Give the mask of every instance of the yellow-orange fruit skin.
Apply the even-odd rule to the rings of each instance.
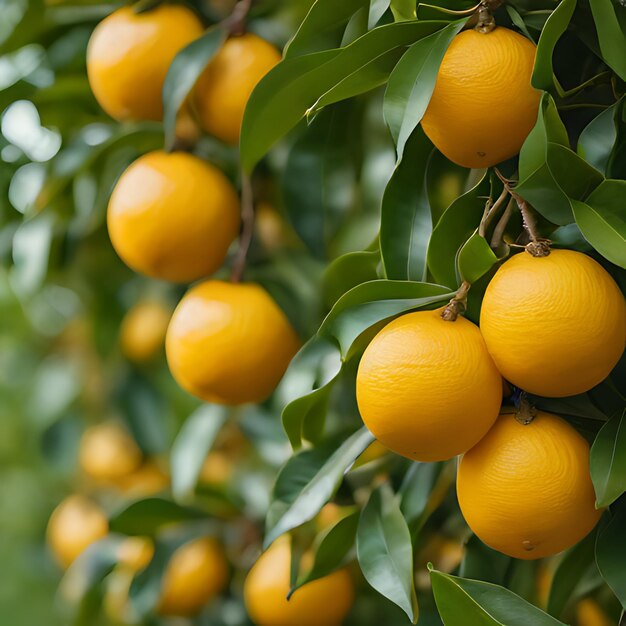
[[[480,327],[489,351],[502,375],[516,386],[530,393],[547,397],[563,397],[585,392],[605,379],[619,360],[624,350],[626,334],[626,304],[618,286],[609,274],[595,261],[583,253],[567,250],[553,250],[549,256],[536,258],[525,252],[514,256],[500,267],[488,286],[483,300],[480,317]]]
[[[96,26],[88,44],[87,55],[87,72],[91,89],[102,108],[112,117],[119,121],[160,120],[163,116],[162,93],[163,84],[171,63],[178,52],[188,44],[202,35],[204,28],[193,12],[181,5],[173,4],[163,4],[151,10],[138,13],[130,6],[123,7],[113,12]]]
[[[457,479],[457,492],[460,508],[470,528],[487,545],[511,557],[528,560],[542,558],[565,550],[584,538],[595,526],[602,512],[595,509],[595,496],[589,470],[589,446],[585,439],[569,424],[557,416],[540,411],[530,424],[524,426],[511,414],[502,414],[488,434],[460,460]]]
[[[283,312],[263,288],[253,283],[236,284],[212,280],[195,285],[182,299],[172,317],[166,337],[166,353],[172,375],[184,389],[206,401],[234,405],[250,402],[259,402],[267,398],[281,379],[291,359],[299,349],[300,341]]]
[[[537,120],[540,92],[531,87],[531,77],[537,48],[530,40],[509,29],[498,27],[486,35],[472,29],[461,32],[452,41],[442,60],[431,100],[422,120],[423,130],[439,150],[452,161],[464,167],[481,168],[492,166],[517,154]]]
[[[47,532],[47,539],[48,545],[57,562],[64,568],[69,567],[80,554],[93,543],[106,536],[108,532],[108,521],[104,513],[96,503],[82,495],[72,495],[61,502],[53,512],[48,523]]]
[[[170,317],[170,312],[167,307],[156,301],[145,301],[137,304],[130,309],[122,321],[119,340],[122,352],[127,359],[136,363],[142,363],[150,360],[163,350],[165,336]]]
[[[244,597],[248,614],[256,626],[335,626],[339,626],[349,611],[354,600],[354,586],[349,573],[344,568],[303,586],[292,595],[289,602],[286,598],[290,589],[290,574],[291,550],[288,538],[281,538],[262,554],[247,575],[244,586]]]
[[[438,461],[448,459],[464,452],[477,443],[493,424],[499,413],[502,389],[501,377],[488,353],[478,327],[460,316],[455,322],[444,321],[440,310],[409,313],[391,322],[378,333],[366,350],[359,365],[356,388],[358,405],[364,423],[384,446],[397,453],[417,461]]]
[[[249,33],[244,35],[228,39],[219,52],[215,55],[199,78],[192,95],[192,101],[201,126],[209,133],[228,143],[238,143],[246,104],[252,92],[258,83],[281,59],[281,55],[273,45],[253,34]]]
[[[182,546],[174,553],[167,566],[163,577],[160,600],[158,606],[158,612],[163,615],[191,616],[199,612],[206,604],[223,591],[228,583],[229,570],[222,546],[213,538],[205,537],[190,542]]]
[[[110,238],[117,253],[129,267],[150,277],[175,282],[190,282],[215,272],[223,263],[230,245],[237,235],[240,223],[239,202],[235,190],[229,181],[217,168],[190,154],[179,152],[169,153],[155,151],[140,157],[123,173],[114,189],[108,206],[107,221]]]

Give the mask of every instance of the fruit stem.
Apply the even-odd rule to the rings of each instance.
[[[478,234],[483,237],[485,237],[486,231],[491,221],[509,195],[509,192],[505,185],[501,194],[493,204],[491,202],[491,198],[489,198],[484,215],[479,226]]]
[[[542,238],[538,235],[536,221],[533,213],[528,203],[512,189],[510,181],[504,177],[498,169],[494,168],[497,175],[511,195],[517,204],[523,219],[523,225],[531,241],[526,247],[526,251],[535,257],[543,257],[550,255],[550,240]]]
[[[490,247],[495,250],[499,250],[503,243],[503,239],[506,228],[513,214],[516,203],[515,199],[511,197],[504,212],[495,227],[490,242]]]
[[[472,284],[464,280],[456,294],[442,311],[441,316],[444,321],[453,322],[457,320],[459,315],[465,312],[467,305],[467,296]]]
[[[482,0],[478,9],[478,20],[475,29],[482,34],[487,34],[491,32],[497,27],[493,15],[493,11],[497,9],[502,4],[502,0]]]
[[[239,0],[233,9],[231,14],[225,21],[231,35],[232,36],[238,36],[243,35],[246,31],[246,22],[248,14],[252,6],[253,0]]]
[[[231,276],[231,281],[236,283],[241,281],[246,264],[248,251],[250,247],[253,235],[255,216],[252,186],[251,179],[246,173],[242,173],[241,184],[241,207],[242,229],[239,242],[239,247],[233,261]]]
[[[524,425],[528,425],[535,419],[537,412],[536,408],[532,405],[527,396],[526,392],[516,389],[515,399],[514,400],[516,409],[515,418],[518,422]]]

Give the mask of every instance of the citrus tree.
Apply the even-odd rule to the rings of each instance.
[[[167,624],[180,617],[201,624],[308,625],[401,623],[516,626],[619,624],[626,606],[626,441],[621,430],[626,414],[626,122],[626,7],[608,0],[493,0],[420,3],[410,0],[144,2],[133,4],[6,2],[8,19],[0,38],[7,75],[2,93],[3,178],[10,204],[3,207],[3,302],[20,330],[7,339],[7,361],[31,372],[35,391],[5,384],[7,396],[39,433],[59,493],[47,527],[47,543],[60,568],[59,607],[70,623]]]

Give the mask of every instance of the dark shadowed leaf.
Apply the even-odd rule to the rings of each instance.
[[[335,451],[307,483],[298,490],[293,500],[282,514],[268,526],[263,546],[268,547],[276,538],[294,528],[312,519],[333,495],[342,481],[345,473],[357,458],[374,439],[369,431],[364,427],[344,441],[340,447]]]
[[[505,578],[512,561],[511,557],[509,557],[485,545],[477,536],[472,534],[468,540],[465,549],[465,553],[460,568],[460,576],[464,578],[477,579],[482,581],[500,585],[505,583]]]
[[[402,608],[414,624],[418,619],[418,610],[413,579],[413,549],[409,529],[399,507],[398,499],[386,484],[372,492],[367,504],[362,511],[357,532],[357,556],[363,574],[371,586],[384,596]]]
[[[165,145],[167,149],[171,149],[176,139],[175,134],[177,114],[200,75],[210,60],[217,52],[225,41],[228,34],[226,29],[222,26],[218,25],[207,30],[205,34],[182,49],[173,60],[168,71],[163,87],[163,92]]]
[[[565,626],[565,625],[507,589],[493,584],[458,577],[431,570],[431,581],[436,603],[445,626],[507,626]]]
[[[607,515],[609,519],[605,524],[600,526],[596,543],[596,562],[602,576],[626,610],[626,576],[624,576],[624,564],[626,560],[626,501],[622,498]]]
[[[621,4],[614,5],[610,0],[589,0],[603,58],[610,67],[619,75],[622,80],[626,80],[626,47],[625,22],[618,18],[617,12],[625,10]]]
[[[414,462],[406,473],[398,493],[400,497],[400,507],[410,529],[414,532],[422,526],[428,515],[440,502],[433,502],[433,494],[436,485],[441,485],[445,488],[439,490],[446,496],[445,482],[441,484],[444,477],[444,463],[422,463]]]
[[[596,506],[601,507],[610,505],[626,491],[626,411],[610,419],[600,430],[592,446],[590,456],[590,469],[596,495]]]
[[[586,126],[579,137],[577,149],[578,154],[598,170],[608,176],[611,157],[614,151],[616,142],[618,137],[616,119],[623,107],[623,98],[620,101],[604,110]]]
[[[228,409],[222,406],[214,405],[203,405],[187,418],[172,446],[170,457],[172,492],[175,499],[180,502],[189,501],[193,496],[198,477],[208,453],[228,415]]]

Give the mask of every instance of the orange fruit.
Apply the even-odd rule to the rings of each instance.
[[[170,311],[161,303],[154,301],[145,301],[134,305],[123,318],[120,330],[120,343],[121,351],[128,360],[138,363],[149,361],[158,354],[164,345],[165,336],[170,317]]]
[[[354,600],[354,589],[352,580],[347,570],[342,569],[307,584],[296,591],[288,602],[287,597],[290,587],[291,548],[288,537],[281,537],[265,552],[260,556],[247,575],[244,585],[244,598],[249,617],[258,626],[339,626],[349,611]]]
[[[202,466],[199,477],[199,482],[209,485],[218,485],[228,482],[234,472],[234,460],[226,453],[215,449],[208,454]]]
[[[244,112],[248,99],[259,81],[281,60],[281,56],[274,46],[254,34],[248,33],[227,40],[222,48],[213,58],[200,76],[193,91],[192,99],[200,124],[207,132],[228,143],[238,143]]]
[[[154,460],[146,460],[141,466],[131,473],[121,478],[116,481],[116,486],[123,494],[126,498],[138,498],[150,496],[163,491],[168,488],[170,483],[168,475],[164,472]]]
[[[612,626],[615,624],[601,607],[595,599],[587,597],[587,598],[581,599],[576,608],[576,626]]]
[[[537,120],[540,92],[531,87],[531,77],[537,48],[530,40],[509,29],[498,27],[484,35],[474,30],[463,31],[453,39],[443,58],[430,102],[422,120],[423,130],[433,143],[447,158],[461,166],[472,168],[487,168],[516,155]]]
[[[206,604],[225,589],[228,582],[229,570],[222,546],[214,538],[205,537],[186,543],[175,551],[167,566],[163,577],[160,600],[158,606],[158,612],[163,615],[172,615],[187,616],[196,614]]]
[[[61,502],[53,512],[49,520],[47,528],[47,541],[50,549],[57,561],[62,567],[67,568],[86,548],[108,534],[108,520],[104,513],[96,503],[82,495],[72,495]]]
[[[195,286],[184,296],[173,314],[166,337],[166,353],[172,375],[184,389],[206,401],[234,405],[250,402],[260,402],[269,396],[281,378],[291,359],[299,348],[300,342],[285,315],[263,288],[255,284],[238,284],[209,280]]]
[[[122,174],[111,195],[107,217],[109,233],[113,246],[124,262],[134,270],[154,278],[178,282],[189,282],[211,274],[223,263],[230,245],[238,233],[240,221],[238,196],[228,179],[216,168],[197,157],[187,153],[154,151],[139,158]]]
[[[119,546],[117,554],[118,564],[123,568],[132,572],[137,572],[143,569],[149,564],[153,557],[154,553],[154,545],[151,539],[147,537],[135,536],[130,536],[123,541]]]
[[[553,250],[548,256],[536,258],[527,253],[516,254],[499,268],[486,290],[480,316],[480,326],[488,348],[501,374],[513,384],[529,393],[549,397],[561,397],[583,393],[598,384],[607,377],[623,353],[626,335],[626,307],[622,293],[612,277],[594,260],[582,253],[568,250]]]
[[[126,429],[117,423],[106,422],[94,426],[86,430],[81,439],[79,450],[79,462],[82,469],[87,475],[99,481],[114,482],[132,473],[142,464],[142,452]]]
[[[523,425],[511,414],[502,414],[488,434],[460,460],[457,478],[457,492],[460,508],[470,528],[487,545],[511,557],[528,560],[553,555],[574,545],[591,531],[601,516],[601,511],[595,509],[595,496],[589,470],[589,444],[569,423],[554,415],[539,411],[531,424]]]
[[[400,317],[385,326],[374,338],[365,351],[358,368],[356,387],[358,405],[364,423],[384,446],[397,453],[417,461],[437,461],[451,458],[469,449],[483,437],[497,418],[501,403],[501,377],[488,353],[478,327],[462,317],[451,323],[443,320],[440,310],[413,312]]]
[[[163,4],[151,10],[137,14],[132,6],[123,7],[113,12],[96,26],[90,39],[87,50],[87,73],[91,88],[100,106],[111,116],[120,121],[159,120],[163,117],[162,87],[170,65],[177,53],[188,44],[202,35],[204,28],[193,12],[181,5]]]

